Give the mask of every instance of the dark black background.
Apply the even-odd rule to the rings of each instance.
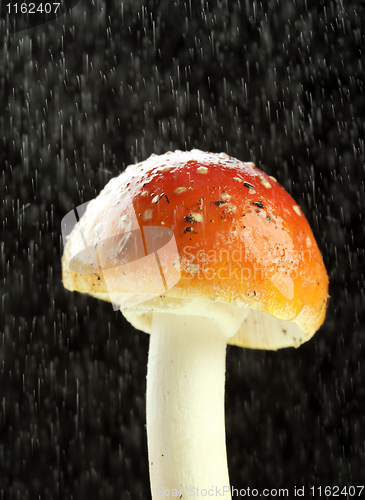
[[[363,481],[365,447],[364,324],[364,59],[365,7],[363,1],[273,0],[266,3],[246,1],[81,1],[70,15],[21,33],[9,33],[4,22],[0,24],[0,93],[1,237],[0,420],[0,499],[141,499],[150,498],[145,427],[145,382],[149,335],[135,331],[110,305],[64,289],[61,282],[61,218],[72,208],[95,197],[106,182],[129,164],[168,150],[193,148],[228,153],[273,174],[298,202],[310,222],[329,272],[331,300],[325,324],[312,340],[300,348],[271,352],[227,348],[226,420],[228,457],[231,481],[236,488],[286,488],[334,485],[358,485]]]

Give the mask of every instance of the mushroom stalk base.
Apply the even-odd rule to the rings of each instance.
[[[149,463],[152,499],[160,498],[167,495],[185,498],[204,495],[210,498],[231,499],[226,450],[224,406],[226,338],[215,320],[196,316],[180,316],[175,314],[154,312],[153,317],[149,351],[147,382],[147,426]]]

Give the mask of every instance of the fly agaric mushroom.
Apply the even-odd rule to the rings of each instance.
[[[225,441],[224,408],[225,360],[227,343],[243,347],[275,350],[283,347],[298,346],[312,337],[324,321],[328,298],[328,278],[321,255],[308,222],[297,204],[275,179],[256,168],[253,163],[245,163],[223,153],[215,154],[195,150],[187,152],[176,151],[159,156],[153,155],[143,163],[132,165],[110,182],[90,205],[69,237],[65,247],[62,261],[63,283],[67,289],[86,293],[98,298],[115,302],[119,297],[123,315],[135,328],[151,334],[147,378],[147,434],[152,498],[168,493],[184,498],[195,488],[205,489],[207,495],[231,499]],[[181,277],[175,285],[154,297],[155,284],[147,260],[127,258],[126,234],[120,233],[120,227],[125,228],[131,209],[135,212],[139,227],[171,228],[175,239],[179,258],[172,257],[174,269],[180,269]],[[68,265],[75,255],[82,255],[85,241],[95,254],[91,268],[79,257],[79,269]],[[133,306],[126,307],[123,297],[139,296]],[[129,196],[133,206],[122,203]],[[129,223],[129,237],[134,226]],[[161,271],[168,269],[160,263]]]

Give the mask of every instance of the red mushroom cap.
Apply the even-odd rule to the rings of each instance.
[[[158,156],[153,155],[144,162],[130,166],[116,178],[112,179],[87,209],[79,224],[89,245],[99,247],[98,269],[80,274],[71,270],[68,264],[73,256],[83,248],[80,237],[72,234],[66,246],[63,258],[63,281],[66,288],[92,294],[108,301],[108,292],[149,294],[155,286],[147,265],[138,260],[115,268],[115,274],[107,287],[102,274],[103,268],[115,266],[110,260],[110,245],[122,247],[125,234],[120,232],[121,220],[126,232],[148,226],[159,226],[172,229],[180,260],[173,265],[180,266],[181,278],[164,296],[176,298],[193,297],[244,306],[268,313],[274,317],[286,321],[294,321],[305,337],[310,338],[324,321],[328,297],[328,278],[322,258],[309,224],[298,205],[275,179],[256,168],[253,163],[246,163],[222,153],[218,154],[195,150],[185,152],[177,151]],[[232,343],[247,345],[246,341],[237,337]],[[132,200],[133,207],[124,203],[125,199]],[[104,250],[99,244],[108,240]],[[131,209],[136,213],[136,218],[131,215]]]

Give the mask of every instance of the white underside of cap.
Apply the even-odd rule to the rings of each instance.
[[[210,318],[218,323],[229,344],[252,348],[274,350],[286,347],[297,347],[308,339],[295,322],[277,319],[269,314],[246,306],[229,304],[201,299],[184,299],[165,297],[158,297],[131,307],[121,308],[122,315],[137,329],[147,333],[151,333],[153,312],[166,312],[178,315],[185,315],[200,316]]]
[[[147,333],[151,333],[152,325],[152,313],[155,312],[202,317],[213,319],[218,324],[221,331],[227,340],[235,334],[244,320],[246,319],[250,311],[248,307],[236,307],[229,304],[194,298],[195,299],[184,299],[165,297],[158,297],[153,299],[131,307],[121,309],[121,311],[126,318],[134,327]]]

